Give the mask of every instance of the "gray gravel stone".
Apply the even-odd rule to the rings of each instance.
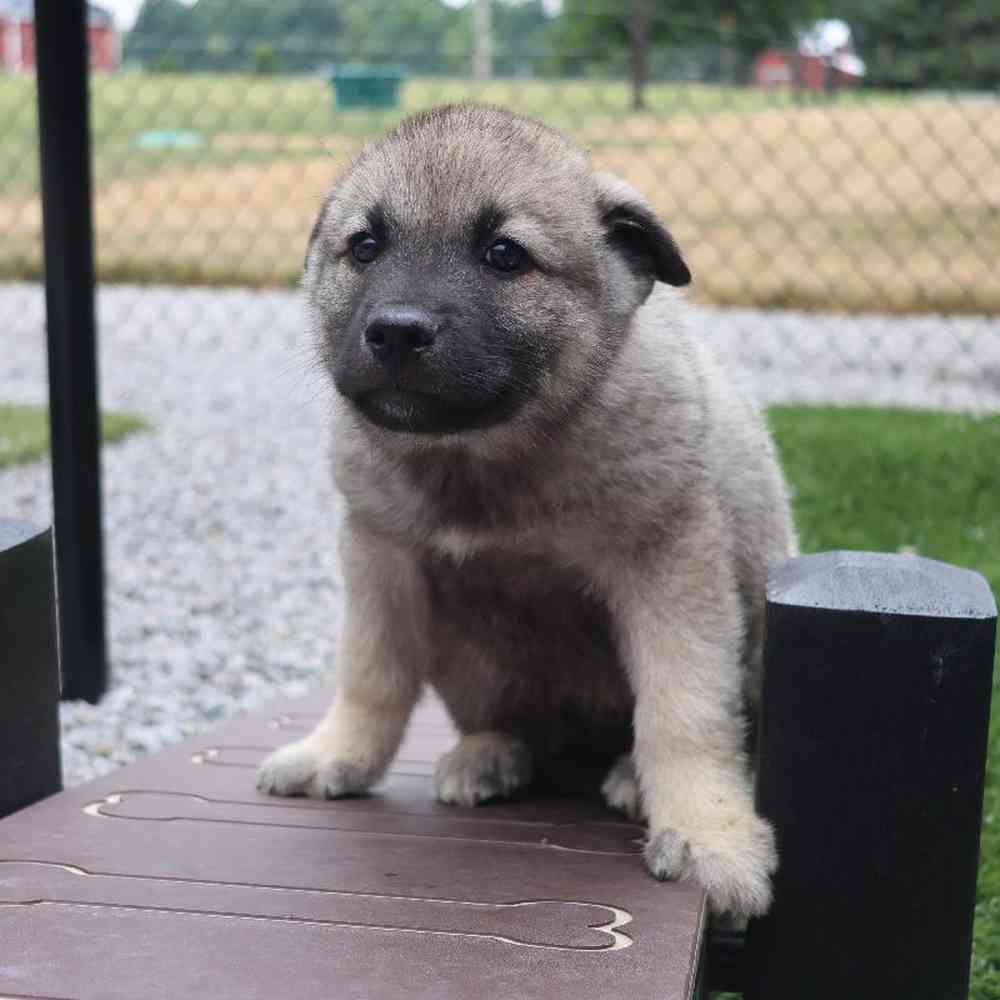
[[[324,678],[333,661],[341,588],[335,548],[339,510],[328,472],[328,393],[305,336],[299,299],[294,292],[108,287],[99,294],[101,395],[103,408],[134,411],[150,420],[154,429],[104,450],[109,640],[114,685],[99,707],[73,701],[62,706],[64,767],[67,784],[75,784],[184,738],[277,694],[300,695]],[[697,308],[695,320],[762,400],[926,406],[987,411],[1000,411],[1000,322],[986,318],[841,317]],[[43,294],[36,285],[0,285],[0,400],[40,403],[46,401]],[[50,478],[46,462],[0,470],[0,513],[44,524],[51,520]]]

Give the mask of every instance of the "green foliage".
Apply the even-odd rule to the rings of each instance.
[[[45,407],[14,405],[0,405],[0,467],[34,460],[43,457],[49,449],[49,422],[48,411]],[[148,429],[148,425],[141,418],[121,413],[102,414],[101,423],[103,440],[107,443],[119,440],[134,432]]]
[[[135,25],[125,40],[124,59],[153,69],[169,57],[172,66],[184,70],[238,72],[250,67],[254,72],[311,72],[339,63],[401,64],[414,74],[469,75],[472,49],[472,9],[468,5],[456,8],[437,0],[203,0],[190,7],[177,0],[145,0]],[[527,75],[547,50],[546,36],[551,20],[545,13],[542,0],[495,0],[493,15],[495,70],[500,75]],[[266,46],[273,55],[264,55]]]
[[[546,14],[542,0],[520,0],[516,2],[494,3],[492,17],[494,40],[494,71],[497,76],[532,76],[537,68],[544,68],[549,57],[553,28],[557,21]]]
[[[146,68],[148,72],[156,74],[176,74],[180,72],[180,67],[177,58],[169,52],[165,52],[151,58],[146,64]]]
[[[258,75],[270,75],[279,71],[279,60],[273,46],[267,43],[261,43],[254,46],[252,57],[252,72]]]
[[[402,63],[412,72],[469,72],[468,55],[471,51],[471,32],[470,21],[467,10],[450,8],[437,0],[395,0],[385,4],[368,0],[339,0],[339,31],[336,42],[337,61],[368,63]]]
[[[829,4],[830,13],[850,22],[858,50],[867,63],[869,84],[899,87],[956,87],[995,88],[1000,86],[1000,18],[995,0],[838,0]]]
[[[560,16],[547,17],[542,0],[493,0],[495,71],[500,76],[552,73],[577,76],[626,75],[634,70],[629,20],[638,11],[647,21],[643,55],[650,79],[743,80],[755,54],[767,46],[791,47],[796,31],[821,16],[843,17],[851,24],[859,50],[869,67],[868,81],[877,85],[995,87],[1000,85],[1000,24],[994,0],[707,0],[696,7],[677,0],[564,0]],[[124,43],[124,59],[157,71],[258,71],[259,46],[270,45],[283,72],[311,72],[334,63],[366,62],[404,64],[412,74],[469,75],[472,48],[472,6],[453,7],[440,0],[199,0],[194,6],[177,0],[145,0],[137,21]],[[265,71],[277,69],[267,58]]]
[[[134,26],[125,39],[123,59],[146,65],[168,53],[182,70],[242,72],[257,65],[256,55],[261,45],[271,46],[282,67],[292,71],[308,71],[331,58],[330,52],[339,24],[338,5],[324,0],[200,0],[194,5],[183,4],[177,0],[145,0]]]
[[[795,31],[823,12],[823,0],[707,0],[694,11],[692,5],[673,0],[564,0],[562,14],[552,26],[553,64],[558,71],[579,75],[609,72],[623,74],[630,61],[630,21],[635,14],[643,15],[647,23],[648,61],[652,78],[739,79],[756,53],[770,45],[787,46],[793,41]]]

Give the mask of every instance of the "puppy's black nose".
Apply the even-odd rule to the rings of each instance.
[[[397,307],[381,309],[371,315],[364,333],[364,341],[375,358],[381,362],[398,364],[434,345],[436,337],[436,326],[432,315],[418,309]]]

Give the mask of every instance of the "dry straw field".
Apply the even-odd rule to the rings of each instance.
[[[404,87],[404,111],[459,98],[489,99],[541,117],[567,130],[589,149],[595,165],[618,172],[648,194],[692,261],[696,296],[706,302],[856,311],[1000,313],[1000,101],[927,96],[850,98],[802,104],[754,91],[720,88],[665,86],[652,88],[650,112],[629,113],[623,84],[525,82],[498,84],[477,91],[461,82],[412,81]],[[95,80],[93,108],[99,271],[106,280],[265,285],[290,284],[297,278],[306,235],[323,191],[364,140],[392,123],[399,116],[335,112],[326,81],[309,79],[125,76]],[[23,81],[0,80],[0,114],[7,105],[19,122],[0,146],[0,276],[30,276],[39,271],[40,214],[34,182],[33,110]],[[198,145],[142,148],[137,140],[151,130],[196,131]]]

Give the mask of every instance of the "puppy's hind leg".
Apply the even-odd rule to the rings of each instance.
[[[601,791],[606,803],[610,808],[623,813],[632,820],[641,819],[643,811],[640,785],[632,754],[623,754],[616,761],[609,771],[601,787]]]
[[[508,797],[531,781],[534,769],[531,749],[525,742],[507,734],[494,731],[484,731],[464,735],[456,746],[440,758],[437,764],[434,778],[437,797],[442,802],[466,806],[473,806],[493,799]]]
[[[258,774],[257,787],[262,792],[278,795],[305,795],[318,798],[332,798],[364,792],[381,778],[397,751],[413,707],[420,693],[427,628],[422,615],[423,602],[422,581],[409,555],[383,541],[357,532],[346,523],[341,546],[347,593],[344,628],[339,655],[340,680],[334,702],[322,722],[307,737],[277,750],[264,761]]]

